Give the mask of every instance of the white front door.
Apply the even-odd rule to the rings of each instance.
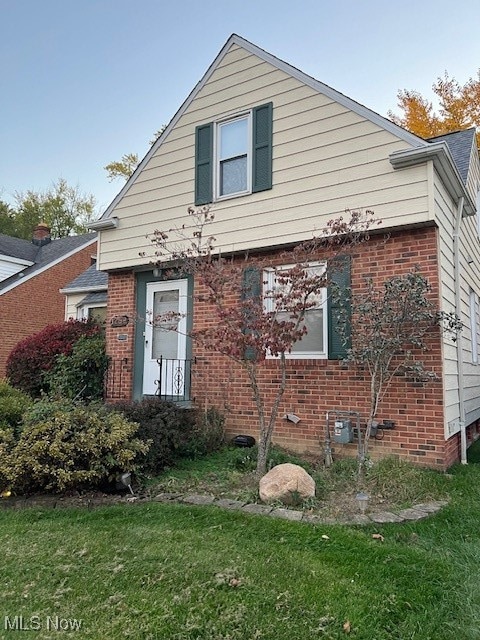
[[[168,396],[174,398],[185,394],[186,355],[187,303],[187,279],[182,280],[147,283],[146,300],[145,345],[144,358],[143,385],[143,394]]]

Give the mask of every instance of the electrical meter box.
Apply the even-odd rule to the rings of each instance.
[[[352,425],[350,420],[335,420],[334,427],[334,438],[333,438],[335,442],[345,444],[353,442],[353,430]]]

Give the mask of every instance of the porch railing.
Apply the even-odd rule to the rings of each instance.
[[[169,359],[161,357],[157,360],[159,368],[159,376],[155,383],[157,388],[156,395],[163,399],[175,402],[188,402],[192,401],[191,385],[192,373],[192,366],[196,360],[192,359]]]
[[[158,379],[154,380],[156,390],[155,395],[165,400],[180,403],[189,403],[193,401],[191,384],[194,359],[169,359],[161,357],[158,361]],[[104,396],[107,401],[125,399],[131,396],[132,373],[128,358],[110,360],[105,376],[104,385]]]
[[[109,362],[104,381],[104,396],[106,400],[124,399],[128,397],[128,393],[129,391],[126,386],[129,382],[129,378],[127,374],[129,373],[128,362],[128,358],[122,358],[120,359],[111,359]]]

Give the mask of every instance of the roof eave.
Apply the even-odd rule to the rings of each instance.
[[[457,169],[454,163],[449,149],[445,141],[431,143],[425,147],[395,151],[389,155],[390,162],[394,169],[401,169],[421,164],[428,161],[432,161],[437,172],[450,195],[457,201],[463,197],[464,199],[464,216],[470,216],[476,214],[476,208],[469,195]]]
[[[108,287],[105,285],[103,286],[94,286],[80,287],[70,288],[66,287],[58,290],[60,293],[68,295],[80,294],[92,292],[99,292],[108,291]]]

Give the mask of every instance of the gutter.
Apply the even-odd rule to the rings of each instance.
[[[88,224],[88,228],[97,231],[101,231],[106,230],[113,229],[118,227],[119,221],[118,217],[114,216],[113,217],[100,219],[96,221],[92,222]]]
[[[456,343],[457,357],[458,384],[459,402],[459,414],[461,461],[462,464],[467,464],[467,449],[466,426],[465,403],[465,387],[463,357],[463,344],[462,333],[461,330],[458,334]],[[455,311],[458,317],[461,317],[461,290],[460,239],[461,225],[463,217],[464,201],[463,196],[458,200],[453,237],[454,267],[454,282],[455,304]]]
[[[65,288],[59,289],[59,293],[67,295],[72,295],[84,293],[88,293],[103,292],[108,290],[108,286],[104,285],[98,286],[91,286],[71,288]]]

